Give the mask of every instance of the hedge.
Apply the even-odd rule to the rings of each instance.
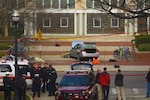
[[[139,36],[135,36],[135,44],[139,51],[150,51],[150,35],[137,35]]]
[[[0,44],[0,50],[9,50],[7,49],[11,48],[11,46],[7,44]]]
[[[137,35],[139,36],[135,36],[135,44],[138,49],[139,44],[150,44],[150,35]]]
[[[139,44],[138,46],[138,50],[141,51],[150,51],[150,44]]]

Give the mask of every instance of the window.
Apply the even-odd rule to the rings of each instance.
[[[10,66],[11,65],[4,64],[2,65],[0,65],[0,72],[8,72],[6,71],[11,72],[12,70]]]
[[[67,0],[61,0],[61,8],[62,8],[66,9],[67,7]]]
[[[75,8],[75,0],[69,0],[69,8]]]
[[[119,27],[119,19],[117,18],[112,18],[111,21],[111,27]]]
[[[51,19],[49,18],[45,18],[47,19],[43,19],[43,27],[51,27]]]
[[[93,18],[93,27],[101,27],[101,18]]]
[[[68,18],[61,18],[60,21],[60,27],[68,27]]]
[[[52,0],[52,8],[59,8],[59,0]]]
[[[93,5],[93,1],[91,0],[86,0],[86,7],[89,8],[94,8],[92,7]]]
[[[44,8],[51,8],[51,0],[44,0]]]

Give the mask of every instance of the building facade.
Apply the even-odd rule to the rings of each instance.
[[[25,2],[25,9],[19,9],[20,14],[25,12],[28,17],[24,17],[24,34],[28,34],[33,35],[37,34],[37,30],[40,29],[44,35],[55,35],[60,36],[64,35],[71,36],[86,36],[91,35],[112,34],[118,34],[133,35],[136,31],[137,33],[146,32],[150,33],[150,17],[130,19],[122,19],[115,17],[109,13],[102,10],[101,6],[94,1],[96,0],[21,0]],[[114,12],[121,15],[126,15],[126,13],[117,9],[114,9],[113,12]],[[120,2],[123,0],[116,0],[116,2]],[[110,2],[112,1],[110,0],[106,0]],[[19,2],[19,0],[16,1]],[[131,0],[126,0],[129,1]]]

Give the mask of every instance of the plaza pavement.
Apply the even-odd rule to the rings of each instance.
[[[43,41],[56,41],[58,40],[64,42],[62,41],[67,41],[80,40],[82,38],[82,40],[87,41],[95,41],[93,42],[102,41],[104,42],[109,41],[130,41],[135,38],[132,36],[113,35],[109,35],[111,36],[98,36],[100,37],[95,36],[91,37],[92,36],[81,38],[83,37],[63,37],[58,38],[54,37],[47,38]],[[150,68],[150,63],[145,62],[147,63],[146,64],[142,63],[135,63],[137,64],[130,63],[132,64],[125,62],[127,61],[123,61],[123,63],[117,62],[111,62],[111,64],[109,63],[103,63],[99,65],[95,65],[93,66],[95,72],[99,67],[99,69],[103,69],[103,67],[107,67],[108,71],[116,71],[116,68],[114,68],[115,63],[120,65],[120,69],[124,71],[148,71],[149,66]],[[150,100],[150,98],[145,98],[146,90],[146,88],[125,88],[125,92],[126,94],[127,100]],[[70,70],[70,65],[65,64],[61,65],[62,64],[57,64],[52,66],[58,71],[61,71]],[[35,98],[32,100],[55,100],[54,97],[51,97],[47,96],[47,93],[42,94],[41,92],[41,97],[39,98]],[[115,88],[112,88],[110,89],[109,100],[116,100],[116,92]],[[66,61],[62,58],[60,58],[57,56],[51,55],[53,56],[43,56],[42,54],[41,58],[47,58],[52,59],[56,58],[55,59],[54,61],[56,62],[61,59],[63,62],[63,60]],[[27,94],[31,96],[32,96],[32,94],[31,90],[27,90]],[[48,48],[42,48],[46,50]],[[31,47],[30,49],[32,49]],[[64,49],[66,49],[65,47]],[[137,50],[136,52],[138,52]],[[67,57],[66,59],[68,59]],[[142,57],[141,58],[142,60]]]

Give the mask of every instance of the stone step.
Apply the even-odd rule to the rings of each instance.
[[[64,52],[65,51],[66,52],[71,50],[71,46],[58,46],[60,47],[54,46],[29,46],[29,51],[63,51]],[[103,52],[106,51],[113,51],[117,49],[119,49],[120,46],[97,46],[97,48],[100,52],[103,51]],[[132,50],[132,47],[130,46],[125,46],[127,45],[123,46],[123,45],[120,47],[129,47],[130,50]]]

